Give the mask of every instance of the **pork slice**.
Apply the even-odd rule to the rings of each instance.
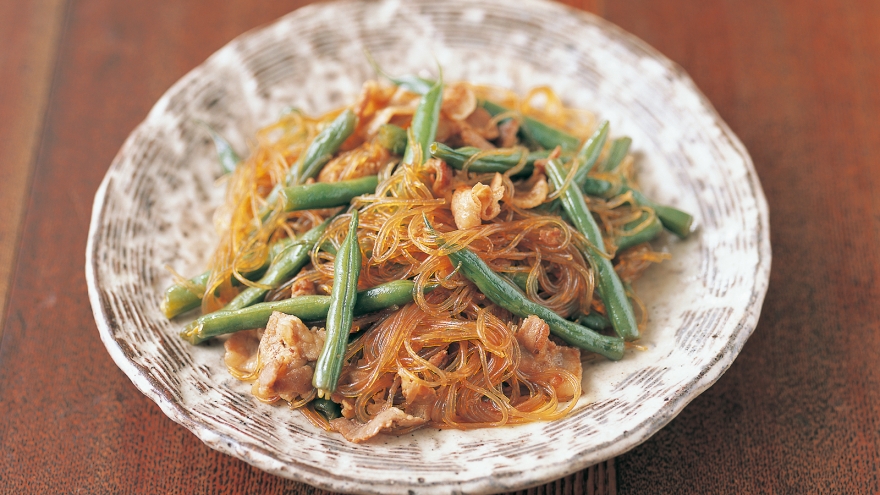
[[[515,336],[523,352],[520,365],[520,369],[528,374],[535,373],[551,372],[555,369],[565,370],[573,374],[579,382],[582,378],[582,368],[579,349],[558,345],[549,339],[549,325],[536,315],[531,315],[523,321]],[[552,380],[551,384],[560,398],[571,398],[575,392],[567,380],[560,379]]]
[[[349,419],[354,418],[355,414],[354,410],[355,402],[355,398],[347,397],[343,395],[338,392],[331,393],[331,400],[336,403],[340,405],[342,417]]]
[[[433,177],[431,184],[431,189],[435,197],[442,198],[445,196],[453,177],[453,170],[443,161],[436,158],[431,158],[425,163],[425,167],[430,170]]]
[[[465,119],[472,114],[477,107],[477,99],[469,84],[456,82],[445,85],[442,96],[441,111],[450,118],[454,120],[460,121]]]
[[[274,311],[270,318],[259,345],[259,358],[262,365],[257,378],[252,388],[252,394],[264,400],[273,400],[278,397],[290,401],[308,394],[312,389],[313,364],[317,359],[326,337],[325,330],[308,329],[299,318]]]
[[[290,297],[294,297],[308,295],[315,295],[317,294],[314,282],[306,278],[302,278],[295,280],[291,287],[291,293]]]
[[[254,329],[241,331],[233,334],[225,341],[224,346],[225,350],[224,359],[225,364],[239,376],[250,376],[256,371],[258,360],[259,346],[261,339],[261,330]]]
[[[492,115],[483,108],[478,106],[465,120],[465,121],[474,131],[478,133],[484,138],[488,140],[493,140],[499,137],[499,131],[498,126],[492,123]]]
[[[516,185],[513,198],[511,200],[513,205],[519,208],[528,209],[534,208],[542,204],[546,199],[549,193],[549,186],[543,173],[536,171],[528,180]]]
[[[386,433],[398,428],[408,428],[425,424],[427,420],[410,415],[395,407],[391,407],[382,411],[368,422],[364,424],[351,419],[339,418],[330,421],[331,428],[335,431],[340,433],[349,441],[355,443],[362,443],[381,433]]]
[[[469,189],[466,185],[459,186],[454,190],[450,205],[457,229],[464,229],[479,226],[483,220],[490,220],[496,217],[501,211],[499,202],[505,193],[501,174],[496,173],[490,185],[485,185],[479,182]]]
[[[462,123],[460,127],[460,137],[464,145],[478,148],[482,150],[489,150],[497,148],[476,130],[467,124]]]
[[[498,125],[499,137],[499,147],[504,148],[508,148],[514,146],[518,141],[517,135],[519,128],[519,123],[513,119],[508,119]]]
[[[343,180],[349,180],[377,174],[380,170],[386,166],[390,158],[390,152],[380,145],[372,142],[367,142],[352,150],[344,152],[326,164],[321,170],[318,176],[318,182],[337,182]]]

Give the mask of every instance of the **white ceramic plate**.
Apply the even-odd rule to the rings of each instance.
[[[661,428],[728,368],[755,327],[767,286],[771,259],[766,201],[747,152],[682,70],[644,43],[601,19],[566,7],[537,0],[379,1],[328,2],[300,9],[272,24],[239,37],[184,77],[163,96],[119,152],[96,195],[87,252],[89,294],[102,339],[118,366],[168,415],[212,447],[273,473],[332,490],[371,493],[443,493],[508,491],[548,482],[629,450]],[[642,351],[629,351],[621,362],[593,361],[585,368],[584,392],[574,412],[560,421],[466,432],[427,430],[356,445],[312,427],[296,412],[259,403],[250,396],[248,386],[231,378],[222,363],[222,345],[192,346],[176,337],[185,320],[166,321],[158,309],[163,289],[171,282],[166,263],[183,273],[201,273],[214,240],[211,217],[224,192],[214,183],[219,173],[211,143],[194,121],[205,120],[245,151],[248,138],[291,104],[316,114],[353,101],[363,81],[374,76],[361,52],[366,46],[390,73],[410,73],[442,65],[446,80],[462,79],[508,87],[521,92],[538,85],[551,85],[568,105],[591,110],[611,123],[612,135],[631,135],[645,192],[657,200],[695,213],[700,230],[684,243],[668,236],[664,246],[675,258],[651,269],[637,287],[651,313]]]

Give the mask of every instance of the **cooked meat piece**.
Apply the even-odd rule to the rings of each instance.
[[[441,111],[451,119],[460,121],[465,119],[474,111],[477,106],[477,100],[475,94],[468,83],[459,83],[446,84],[443,90]]]
[[[500,208],[499,201],[503,198],[505,190],[503,184],[503,178],[500,173],[496,173],[489,187],[480,192],[477,196],[481,202],[481,208],[480,215],[482,220],[490,220],[496,217],[500,212]]]
[[[416,104],[405,106],[390,106],[378,111],[365,127],[364,132],[365,140],[374,137],[381,126],[388,123],[400,124],[400,121],[396,118],[402,116],[407,117],[407,121],[415,112]]]
[[[479,215],[481,207],[480,203],[474,199],[474,191],[466,186],[459,186],[454,191],[450,207],[453,214],[457,229],[465,229],[479,226],[482,222]],[[473,187],[479,186],[486,187],[479,183]]]
[[[498,125],[498,131],[500,139],[498,147],[505,148],[515,146],[518,140],[517,135],[519,128],[519,123],[513,119],[507,119]]]
[[[225,350],[224,361],[227,366],[238,378],[243,379],[252,376],[256,369],[258,361],[258,353],[262,330],[255,329],[242,331],[232,334],[224,343]]]
[[[337,392],[331,393],[331,400],[336,403],[340,405],[341,409],[341,413],[342,417],[350,419],[355,417],[354,408],[355,402],[355,398],[345,396]]]
[[[429,419],[434,407],[437,398],[436,391],[432,388],[412,379],[406,374],[398,372],[401,379],[401,390],[405,399],[405,403],[404,407],[407,413],[415,417]]]
[[[460,127],[460,137],[464,145],[478,148],[482,150],[486,150],[495,149],[496,147],[473,128],[468,125],[463,123]]]
[[[306,278],[299,278],[294,281],[290,288],[291,289],[291,293],[290,297],[294,297],[306,295],[317,295],[314,282]]]
[[[535,208],[543,203],[547,198],[549,191],[549,187],[545,176],[542,171],[536,170],[529,179],[514,189],[516,190],[511,200],[512,204],[518,208],[527,209]]]
[[[260,399],[271,401],[279,397],[288,401],[292,401],[309,393],[312,389],[313,364],[317,359],[326,336],[325,330],[309,330],[299,318],[274,311],[270,318],[259,345],[259,351],[261,367],[259,374],[252,388],[252,393]]]
[[[397,88],[390,86],[383,86],[375,81],[367,81],[363,86],[357,101],[353,107],[353,109],[358,118],[358,122],[365,122],[381,109],[387,106],[397,90]]]
[[[444,143],[453,148],[461,146],[461,141],[458,136],[461,130],[461,127],[458,122],[450,119],[443,115],[440,116],[435,136],[435,141]]]
[[[431,189],[435,196],[443,198],[446,193],[452,180],[453,176],[452,168],[448,166],[445,162],[436,158],[430,158],[425,164],[426,168],[433,171],[433,180],[431,183]]]
[[[397,408],[391,407],[383,411],[378,414],[366,424],[359,423],[353,420],[342,418],[334,419],[330,423],[332,429],[340,433],[349,441],[355,443],[361,443],[374,437],[380,433],[388,432],[395,428],[405,428],[423,425],[427,421],[422,418],[418,418],[408,414]]]
[[[478,107],[465,119],[465,123],[481,136],[488,140],[493,140],[499,137],[499,131],[498,126],[492,123],[492,115],[482,107]],[[515,139],[513,143],[515,145]]]
[[[489,220],[500,214],[500,207],[499,202],[504,194],[502,176],[496,172],[490,187],[478,182],[471,188],[460,186],[455,189],[450,206],[457,228],[462,229],[479,226],[483,220]]]
[[[448,353],[446,349],[442,349],[436,353],[428,359],[429,363],[439,368],[443,368],[447,363]]]
[[[349,180],[376,174],[390,161],[390,152],[382,146],[373,142],[367,142],[352,150],[342,153],[323,167],[318,176],[318,182],[336,182],[342,180]]]
[[[565,238],[565,234],[560,228],[549,228],[539,230],[539,240],[543,246],[550,248],[555,248],[560,246]]]
[[[563,369],[573,374],[579,382],[582,378],[582,369],[579,349],[558,345],[549,340],[549,325],[537,316],[531,315],[523,321],[515,336],[522,350],[522,360],[520,369],[526,373],[532,373],[551,372],[555,369]],[[558,395],[562,399],[572,398],[574,392],[568,382],[560,378],[551,382]]]

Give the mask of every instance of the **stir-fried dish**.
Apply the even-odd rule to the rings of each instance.
[[[320,427],[341,433],[349,441],[362,442],[380,433],[402,434],[421,427],[469,429],[555,419],[570,413],[580,396],[584,359],[622,359],[627,343],[638,339],[648,315],[630,285],[652,264],[668,257],[647,243],[665,230],[684,238],[691,230],[691,215],[647,199],[636,187],[629,137],[610,139],[608,122],[598,122],[588,113],[565,108],[549,88],[538,88],[521,98],[508,91],[461,82],[447,84],[413,77],[385,83],[368,81],[354,104],[316,119],[292,110],[257,134],[248,158],[241,160],[224,139],[212,131],[222,165],[228,172],[226,201],[214,217],[220,239],[205,273],[186,281],[182,276],[167,292],[161,308],[169,318],[200,306],[203,314],[185,327],[180,336],[194,344],[222,335],[227,370],[238,379],[252,383],[252,394],[262,402],[285,402]]]

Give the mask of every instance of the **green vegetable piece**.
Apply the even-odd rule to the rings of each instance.
[[[527,291],[528,273],[522,272],[515,272],[511,274],[508,274],[508,278],[519,288],[524,292]]]
[[[665,229],[683,239],[689,235],[693,227],[694,218],[689,214],[676,208],[655,203],[639,191],[624,184],[618,187],[608,181],[587,177],[583,185],[583,190],[586,194],[607,199],[620,194],[631,192],[636,203],[653,209]]]
[[[332,218],[330,218],[311,229],[300,238],[293,242],[277,256],[273,258],[273,262],[258,283],[265,286],[277,287],[297,274],[310,260],[310,252],[319,238],[323,235]],[[240,309],[261,301],[269,290],[258,287],[248,287],[231,300],[223,309],[224,311]]]
[[[388,77],[394,84],[407,90],[417,94],[424,95],[428,93],[434,85],[435,81],[417,76],[411,75],[405,75],[392,78]]]
[[[311,401],[313,409],[321,414],[329,421],[342,417],[340,406],[331,400],[321,398],[317,398]]]
[[[639,231],[633,234],[628,234],[618,235],[615,239],[618,251],[649,241],[657,237],[663,228],[662,224],[656,215],[654,215],[649,225],[643,228]],[[647,219],[648,213],[643,212],[639,219],[633,221],[624,226],[624,232],[630,231],[644,223]]]
[[[652,202],[646,198],[640,193],[634,191],[634,195],[639,202],[654,209],[655,212],[665,228],[677,236],[682,239],[686,238],[690,233],[693,228],[694,218],[689,214],[673,207],[657,204]]]
[[[597,331],[602,331],[612,327],[611,321],[606,316],[593,312],[588,315],[578,318],[578,322],[582,325]]]
[[[472,161],[468,168],[469,171],[480,173],[504,173],[519,164],[521,157],[521,152],[515,152],[508,155],[491,155]],[[458,170],[462,170],[465,164],[472,156],[484,150],[471,147],[466,147],[455,149],[438,142],[430,144],[429,150],[432,156],[446,162],[449,166]],[[532,174],[535,160],[547,158],[549,151],[543,150],[528,153],[524,167],[517,175],[526,176]]]
[[[227,174],[233,172],[241,160],[240,156],[236,153],[228,141],[209,125],[205,121],[196,121],[201,125],[210,133],[218,156],[219,162],[223,172]]]
[[[452,263],[458,267],[462,275],[475,284],[480,291],[492,302],[518,316],[525,318],[535,314],[548,324],[552,333],[573,346],[595,352],[613,360],[622,359],[624,351],[624,342],[620,338],[604,336],[578,324],[564,319],[555,312],[527,298],[506,279],[492,271],[490,267],[472,251],[464,247],[448,254]],[[426,217],[425,222],[428,228],[433,230]]]
[[[351,200],[358,196],[374,193],[378,184],[378,176],[373,175],[350,180],[335,182],[318,182],[310,184],[287,187],[283,189],[283,193],[285,204],[285,211],[295,211],[336,207],[349,204]],[[268,200],[269,204],[273,204],[274,200],[270,196]]]
[[[163,300],[160,304],[160,309],[167,318],[172,318],[178,315],[194,309],[200,305],[204,293],[206,289],[206,284],[211,274],[210,270],[188,280],[197,293],[190,290],[190,288],[180,284],[174,284],[166,289]]]
[[[565,211],[573,226],[586,237],[590,244],[585,253],[596,271],[597,285],[599,294],[606,307],[616,333],[626,340],[635,340],[639,338],[639,332],[634,313],[622,283],[606,253],[601,232],[587,207],[580,189],[569,187],[560,196]],[[564,169],[554,160],[549,160],[546,169],[548,177],[556,188],[561,188],[565,178]]]
[[[584,182],[582,189],[584,193],[588,195],[605,199],[608,199],[619,193],[615,185],[608,181],[587,177]]]
[[[408,142],[404,153],[402,163],[413,164],[415,157],[415,143],[421,150],[421,161],[429,159],[429,145],[434,141],[439,120],[440,111],[442,104],[442,95],[443,91],[442,76],[436,83],[422,96],[413,116],[410,128],[414,142]]]
[[[523,116],[520,125],[520,129],[527,139],[535,142],[547,150],[551,150],[560,145],[563,152],[574,152],[578,149],[580,142],[577,138],[568,134],[561,130],[554,128],[531,117]],[[510,110],[502,106],[487,100],[482,100],[478,103],[493,116],[510,111]]]
[[[189,286],[177,284],[172,285],[166,289],[163,300],[160,304],[160,308],[168,319],[196,308],[200,305],[211,272],[207,271],[189,280]],[[271,261],[283,250],[292,243],[292,239],[284,238],[270,245],[269,255],[261,267],[254,271],[243,274],[248,280],[253,280],[263,276]],[[233,286],[241,285],[237,278],[232,278]],[[196,292],[191,291],[191,287]]]
[[[358,210],[353,210],[347,235],[339,247],[334,266],[334,282],[331,292],[326,324],[326,339],[316,362],[312,383],[317,390],[318,397],[329,398],[331,393],[335,391],[341,371],[352,326],[355,305],[357,300],[357,285],[362,262],[360,247],[357,236]]]
[[[300,296],[280,301],[258,303],[242,309],[230,311],[223,310],[201,316],[189,324],[179,335],[192,344],[198,344],[214,337],[243,330],[265,327],[274,311],[296,316],[304,321],[320,321],[326,319],[330,305],[330,296]],[[359,292],[354,310],[355,315],[369,314],[393,306],[406,304],[413,301],[414,282],[407,280],[399,280],[390,282]]]
[[[342,144],[353,132],[356,124],[357,118],[354,112],[347,108],[342,112],[325,128],[314,138],[299,161],[291,168],[287,180],[287,185],[290,186],[304,183],[308,179],[317,176],[321,169],[333,156]]]
[[[375,60],[369,51],[365,49],[365,54],[368,62],[371,66],[378,74],[387,79],[396,85],[412,92],[423,95],[430,91],[436,82],[414,75],[392,76],[382,69]]]
[[[377,140],[380,145],[388,150],[395,155],[402,156],[405,152],[407,144],[407,135],[406,130],[393,124],[384,124],[378,128]]]
[[[628,137],[622,137],[616,139],[613,141],[606,160],[600,166],[599,170],[604,173],[611,173],[615,172],[617,168],[626,156],[631,145],[632,140]]]
[[[575,184],[579,186],[583,183],[589,172],[593,167],[601,153],[609,131],[609,125],[608,121],[604,121],[597,129],[591,137],[586,141],[578,152],[577,156],[580,164],[573,179]]]

